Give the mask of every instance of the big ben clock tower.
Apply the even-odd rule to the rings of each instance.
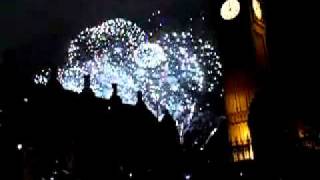
[[[254,159],[254,153],[252,147],[252,139],[248,123],[248,119],[251,103],[255,95],[260,75],[260,72],[264,72],[268,67],[266,41],[266,29],[263,11],[263,5],[261,0],[220,0],[220,19],[217,25],[218,31],[221,54],[224,59],[225,65],[225,79],[224,83],[225,91],[225,109],[229,127],[229,143],[232,148],[232,159],[235,163]]]

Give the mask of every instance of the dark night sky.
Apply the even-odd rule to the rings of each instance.
[[[76,34],[83,28],[87,26],[92,26],[107,19],[117,17],[124,17],[133,20],[138,20],[148,17],[154,10],[159,9],[170,13],[172,17],[179,18],[179,15],[200,11],[200,7],[203,0],[198,1],[188,0],[107,0],[57,0],[53,1],[49,0],[2,0],[0,3],[0,20],[1,24],[0,33],[0,52],[9,47],[30,46],[36,46],[37,51],[49,51],[45,48],[56,46],[49,43],[60,43],[65,42],[65,38],[69,39]],[[181,8],[182,4],[184,8]]]
[[[117,17],[123,17],[138,21],[150,15],[154,10],[159,9],[169,14],[178,22],[180,19],[189,14],[199,13],[202,9],[211,10],[209,6],[221,0],[54,0],[1,0],[0,5],[0,53],[9,48],[18,49],[22,54],[18,62],[29,64],[39,63],[45,64],[49,62],[63,62],[65,57],[65,49],[69,40],[86,26],[93,26],[107,19]],[[265,4],[265,12],[267,21],[268,41],[272,66],[277,81],[274,85],[279,86],[279,93],[281,93],[288,99],[299,107],[309,108],[303,105],[309,100],[316,101],[314,97],[319,97],[318,92],[315,87],[318,83],[318,65],[316,65],[319,60],[318,49],[319,28],[317,27],[319,23],[316,6],[310,2],[306,3],[302,3],[302,1],[271,1],[267,0]],[[219,13],[211,11],[210,15]],[[296,99],[300,101],[295,102]]]
[[[43,49],[50,47],[52,43],[61,43],[60,39],[65,42],[65,38],[69,39],[86,26],[92,26],[107,19],[117,17],[125,17],[134,20],[139,20],[150,15],[152,11],[159,9],[170,13],[171,17],[175,18],[179,21],[180,16],[188,16],[188,14],[198,13],[203,9],[213,11],[215,8],[210,8],[214,3],[224,1],[222,0],[1,0],[0,5],[0,21],[1,25],[0,32],[0,53],[10,47],[14,48],[25,45],[39,46]],[[275,52],[277,57],[280,52],[279,47],[285,45],[290,48],[301,49],[295,52],[301,55],[308,51],[305,45],[317,31],[315,25],[318,21],[316,11],[312,10],[317,7],[309,3],[293,2],[288,3],[285,1],[281,2],[267,1],[266,6],[266,10],[270,42],[275,51],[279,50],[279,52]],[[210,12],[210,14],[217,14],[220,12]]]

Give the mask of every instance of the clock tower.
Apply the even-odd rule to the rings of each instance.
[[[248,116],[250,112],[251,103],[255,95],[261,76],[265,76],[268,69],[268,53],[266,43],[266,27],[264,17],[263,5],[262,0],[220,0],[220,19],[218,19],[218,38],[220,47],[221,55],[224,60],[225,74],[225,79],[224,83],[225,91],[225,109],[229,127],[229,142],[232,149],[232,158],[234,162],[246,161],[254,159],[254,153],[252,147],[252,140],[248,122]]]

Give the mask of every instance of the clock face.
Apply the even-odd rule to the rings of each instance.
[[[225,20],[231,20],[237,17],[240,12],[240,4],[238,0],[228,0],[225,2],[224,3],[221,8],[221,17]]]
[[[261,5],[259,1],[257,0],[252,0],[252,5],[255,17],[260,20],[262,19],[262,14]]]

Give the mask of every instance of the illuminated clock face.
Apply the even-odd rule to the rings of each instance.
[[[224,3],[221,8],[221,17],[225,20],[231,20],[237,17],[240,12],[240,4],[238,0],[228,0],[225,2]]]
[[[257,0],[252,0],[252,5],[255,17],[260,20],[262,19],[262,14],[261,5],[259,1]]]

